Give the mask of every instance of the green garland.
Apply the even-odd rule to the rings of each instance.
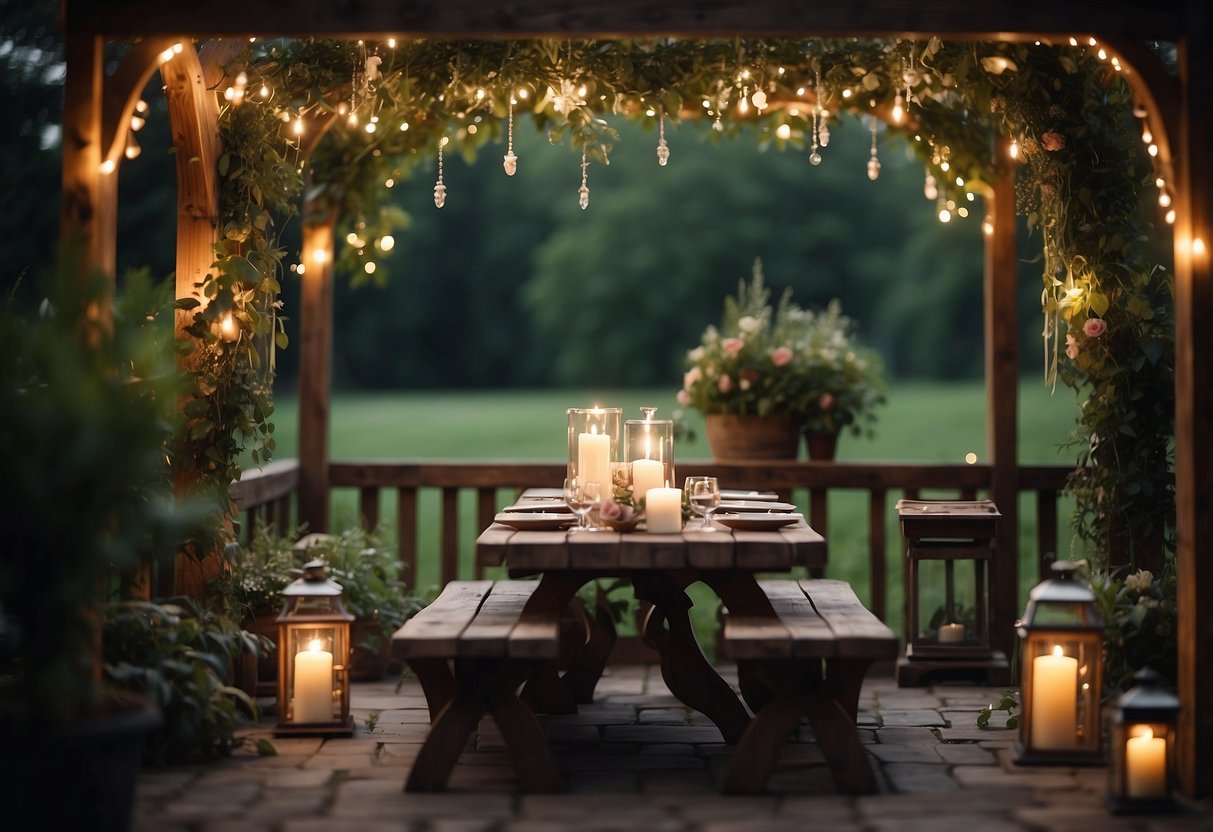
[[[214,277],[202,288],[212,300],[191,331],[205,360],[199,376],[196,436],[194,454],[224,487],[244,440],[257,439],[260,460],[273,452],[266,368],[257,363],[256,336],[280,331],[274,319],[283,253],[275,248],[274,231],[294,210],[306,176],[310,198],[323,200],[338,216],[338,238],[352,241],[338,256],[338,267],[358,280],[386,280],[378,242],[406,219],[389,201],[389,182],[400,182],[431,162],[441,141],[467,155],[502,139],[508,111],[581,150],[595,163],[609,163],[613,119],[710,118],[723,136],[757,127],[762,141],[802,148],[813,134],[813,100],[820,99],[822,125],[844,113],[883,119],[901,99],[910,117],[887,130],[903,134],[938,183],[940,209],[962,209],[976,196],[989,196],[994,133],[1012,137],[1020,148],[1019,209],[1044,241],[1042,307],[1046,317],[1046,379],[1071,385],[1082,402],[1075,438],[1081,467],[1072,479],[1080,533],[1094,548],[1093,561],[1105,563],[1111,546],[1127,545],[1135,556],[1147,542],[1170,541],[1173,522],[1171,281],[1141,245],[1152,223],[1138,208],[1154,177],[1133,126],[1128,88],[1095,45],[946,42],[934,38],[924,42],[842,39],[418,41],[257,41],[228,70],[248,76],[243,103],[223,109],[223,237]],[[213,335],[213,323],[229,309],[240,321],[241,339],[235,351]],[[298,159],[296,124],[329,128],[308,159]],[[758,111],[757,91],[777,106]],[[778,139],[774,127],[788,123],[790,139]]]

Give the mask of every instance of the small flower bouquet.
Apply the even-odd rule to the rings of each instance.
[[[630,490],[626,496],[614,497],[603,501],[599,506],[598,512],[600,520],[612,530],[620,532],[633,531],[644,517],[643,510],[635,506],[630,500]]]

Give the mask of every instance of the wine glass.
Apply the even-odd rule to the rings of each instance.
[[[589,524],[588,515],[601,502],[601,484],[595,481],[583,481],[579,478],[573,477],[564,479],[563,494],[565,502],[578,518],[577,531],[590,531],[594,528]]]
[[[720,491],[717,478],[709,476],[688,476],[685,483],[685,490],[689,498],[692,510],[697,515],[702,517],[700,529],[704,531],[716,531],[709,518],[720,502]]]

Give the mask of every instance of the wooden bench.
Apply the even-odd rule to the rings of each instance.
[[[526,607],[538,581],[451,581],[431,604],[408,620],[392,637],[392,656],[407,663],[419,679],[430,711],[432,726],[405,783],[406,792],[442,791],[468,740],[486,712],[494,718],[508,748],[522,791],[556,791],[562,786],[559,768],[536,716],[517,696],[523,683],[558,658],[560,646],[560,621],[527,614]]]
[[[735,749],[723,789],[726,793],[761,794],[790,735],[807,716],[840,794],[875,793],[878,785],[856,731],[858,702],[864,677],[872,661],[896,658],[900,644],[895,634],[859,602],[848,582],[832,580],[808,579],[759,581],[774,615],[725,615],[722,637],[724,650],[737,662],[742,696],[755,714]]]

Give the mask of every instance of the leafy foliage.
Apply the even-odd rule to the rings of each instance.
[[[989,728],[989,724],[995,711],[1002,711],[1006,713],[1005,728],[1014,730],[1019,724],[1019,717],[1013,713],[1020,705],[1017,696],[1017,692],[1013,690],[1008,690],[1000,698],[996,704],[991,704],[981,710],[976,720],[977,727],[985,729]]]
[[[225,756],[246,741],[236,736],[239,728],[258,716],[255,700],[229,682],[233,666],[244,654],[263,655],[273,648],[269,640],[243,631],[227,617],[196,605],[191,599],[183,598],[157,603],[131,601],[115,604],[108,612],[103,638],[106,680],[115,686],[145,694],[161,709],[165,723],[147,741],[144,752],[145,762],[156,765],[205,761]],[[253,742],[259,753],[274,754],[274,748],[263,739]]]
[[[1125,569],[1094,572],[1090,582],[1106,626],[1104,662],[1104,698],[1111,698],[1132,687],[1135,672],[1148,667],[1159,673],[1164,683],[1173,686],[1177,683],[1177,637],[1178,617],[1175,573],[1169,566],[1162,575],[1156,577],[1147,570],[1129,571]]]

